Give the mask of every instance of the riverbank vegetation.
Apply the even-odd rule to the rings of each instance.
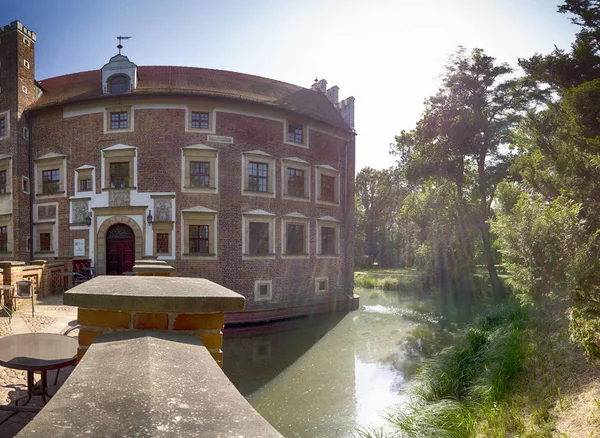
[[[488,333],[478,324],[466,332],[463,339],[421,370],[421,383],[413,388],[414,403],[390,416],[390,422],[399,436],[564,436],[589,436],[600,431],[600,383],[597,365],[600,360],[600,0],[567,0],[559,9],[581,28],[571,48],[518,60],[522,75],[506,64],[500,64],[481,49],[460,48],[449,60],[443,72],[440,91],[426,100],[424,114],[413,129],[402,131],[390,149],[397,165],[387,170],[362,169],[356,177],[357,201],[356,266],[415,269],[409,279],[426,291],[457,300],[469,300],[484,296],[497,301],[515,301],[530,315],[515,326],[513,319],[499,318],[503,323]],[[391,290],[409,287],[402,276],[378,275],[368,271],[356,277],[357,284]],[[505,372],[494,367],[508,365],[504,386],[496,388],[492,374]],[[486,280],[482,282],[478,265],[485,267]],[[505,279],[498,271],[500,263],[507,270]],[[482,365],[488,358],[496,360]]]

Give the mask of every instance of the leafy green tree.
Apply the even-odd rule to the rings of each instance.
[[[451,58],[446,68],[441,87],[437,94],[427,99],[425,113],[413,131],[404,131],[397,138],[395,152],[408,180],[416,183],[432,177],[440,177],[455,183],[458,206],[458,223],[461,235],[467,240],[469,234],[466,230],[473,223],[479,230],[484,261],[487,267],[493,289],[500,296],[504,291],[496,271],[489,224],[492,214],[492,203],[496,187],[507,173],[511,157],[502,147],[510,142],[511,132],[541,93],[530,80],[512,77],[513,70],[506,64],[496,64],[495,59],[485,54],[482,49],[474,49],[469,53],[461,47]],[[465,242],[468,247],[472,246],[470,242]]]

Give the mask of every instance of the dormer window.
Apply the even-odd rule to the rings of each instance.
[[[124,93],[129,91],[129,84],[130,82],[128,77],[124,75],[117,75],[112,77],[109,81],[109,92],[113,94]]]

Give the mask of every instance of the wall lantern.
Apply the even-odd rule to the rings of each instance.
[[[92,217],[93,215],[91,211],[88,214],[88,215],[85,220],[86,225],[89,226],[91,225],[92,221]]]
[[[147,219],[148,224],[152,225],[153,221],[153,218],[151,214],[151,210],[150,209],[148,215],[146,219]]]

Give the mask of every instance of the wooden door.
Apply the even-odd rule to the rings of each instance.
[[[134,234],[130,227],[123,224],[116,224],[107,231],[106,244],[107,251],[106,258],[106,273],[109,275],[120,275],[124,272],[131,272],[135,262],[135,239]]]

